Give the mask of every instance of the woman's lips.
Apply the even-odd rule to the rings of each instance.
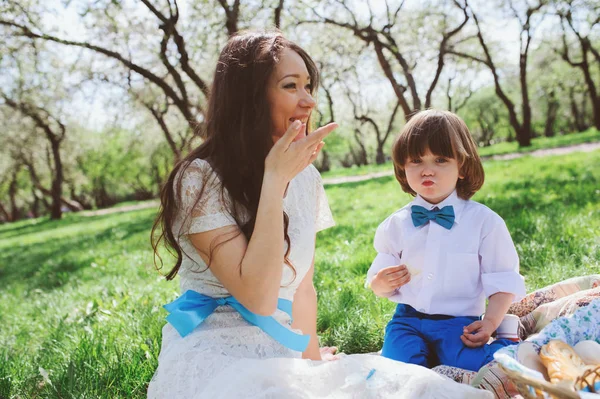
[[[425,181],[421,184],[424,186],[429,187],[433,185],[434,183],[431,181]]]

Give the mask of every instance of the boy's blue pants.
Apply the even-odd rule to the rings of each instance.
[[[392,319],[387,325],[382,352],[382,356],[407,363],[415,364],[430,368],[441,364],[474,371],[478,371],[481,367],[493,360],[493,353],[504,347],[516,343],[507,339],[501,339],[477,348],[470,348],[464,345],[460,338],[463,333],[463,328],[480,318],[476,317],[458,317],[442,315],[430,315],[418,312],[409,305],[399,304]]]

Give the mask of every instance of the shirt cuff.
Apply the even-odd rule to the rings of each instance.
[[[526,294],[525,286],[523,277],[518,272],[510,271],[506,272],[486,273],[482,274],[482,283],[484,292],[487,298],[496,293],[501,292],[511,293],[515,295],[513,302],[520,301]]]

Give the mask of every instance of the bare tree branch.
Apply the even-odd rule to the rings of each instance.
[[[438,50],[438,64],[434,78],[426,94],[425,104],[425,108],[430,108],[432,100],[431,97],[441,74],[445,63],[445,57],[448,52],[448,43],[450,39],[461,31],[467,23],[469,19],[467,11],[467,5],[463,6],[455,0],[454,5],[462,10],[464,19],[458,26],[451,30],[443,33],[443,37]]]
[[[225,12],[226,16],[226,21],[225,23],[229,36],[233,36],[238,30],[238,24],[240,4],[240,0],[235,0],[232,6],[230,7],[226,0],[218,0],[219,4],[221,5]]]
[[[278,4],[274,11],[274,26],[279,29],[281,29],[281,16],[283,9],[284,4],[284,0],[279,0]]]
[[[414,112],[422,108],[423,102],[419,96],[414,71],[416,64],[411,65],[402,52],[392,32],[392,27],[396,24],[398,15],[404,4],[403,0],[393,14],[389,4],[385,2],[387,23],[382,29],[376,29],[373,25],[374,13],[368,2],[370,19],[367,25],[360,25],[355,14],[344,0],[336,0],[337,4],[341,5],[350,17],[351,21],[347,22],[326,16],[322,16],[313,9],[313,13],[317,16],[317,21],[301,21],[301,23],[323,23],[349,30],[355,36],[368,45],[372,44],[379,63],[394,92],[403,111],[406,120],[410,119]],[[469,18],[466,5],[461,5],[458,1],[454,0],[454,5],[462,10],[464,18],[454,27],[442,33],[442,38],[439,48],[437,69],[434,77],[428,88],[424,101],[425,107],[431,106],[433,93],[437,85],[444,66],[444,58],[451,48],[450,42],[466,25]],[[394,73],[394,68],[391,62],[399,65],[405,80],[405,84],[400,83]],[[411,105],[406,96],[406,92],[410,93]],[[387,53],[392,56],[388,59]]]
[[[20,30],[20,35],[34,39],[39,39],[56,43],[78,47],[85,48],[102,54],[119,61],[128,68],[144,77],[161,88],[167,96],[171,98],[186,120],[191,122],[194,118],[191,114],[188,106],[166,81],[150,71],[131,61],[125,58],[120,54],[102,47],[83,42],[78,42],[59,38],[51,35],[34,33],[28,27],[4,20],[0,20],[0,25],[10,26]]]

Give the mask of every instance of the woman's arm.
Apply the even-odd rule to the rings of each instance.
[[[314,268],[314,257],[313,262],[309,270],[299,286],[294,296],[292,314],[293,319],[292,328],[301,330],[305,334],[309,334],[311,338],[309,344],[302,357],[306,359],[318,360],[322,360],[319,347],[319,343],[317,333],[317,297],[313,282]]]
[[[254,232],[249,242],[242,233],[238,226],[229,226],[205,232],[189,235],[190,240],[205,262],[210,263],[211,271],[229,292],[245,307],[252,312],[261,315],[272,315],[276,309],[279,287],[281,280],[284,254],[283,219],[283,193],[285,189],[285,182],[275,180],[266,177],[263,182]],[[209,260],[211,248],[215,248],[222,245],[212,252],[213,257]]]
[[[213,274],[234,297],[251,312],[262,315],[271,315],[276,310],[284,257],[283,195],[289,181],[316,159],[323,144],[321,140],[337,127],[336,123],[327,125],[300,140],[293,142],[301,126],[294,123],[272,148],[265,161],[265,170],[254,230],[249,242],[237,226],[229,226],[188,236],[204,261],[208,263],[211,252],[210,267]],[[210,251],[220,244],[216,250]]]

